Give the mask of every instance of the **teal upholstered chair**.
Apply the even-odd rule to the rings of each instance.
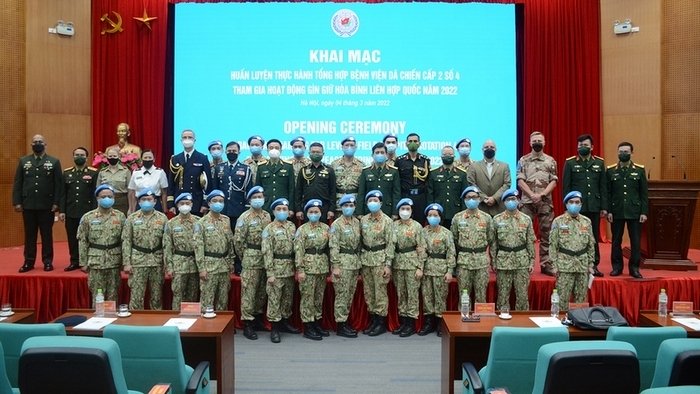
[[[700,386],[674,386],[672,387],[666,387],[650,388],[645,390],[640,393],[642,394],[700,394]]]
[[[7,376],[5,365],[4,352],[3,347],[1,342],[0,345],[0,394],[12,394],[19,393],[19,390],[12,387]]]
[[[598,393],[639,394],[639,366],[634,346],[626,342],[606,340],[583,340],[545,344],[539,349],[535,373],[535,381],[532,393],[539,394]]]
[[[46,336],[28,338],[22,347],[19,363],[19,387],[22,394],[68,393],[75,394],[113,393],[118,394],[142,394],[141,392],[128,390],[122,369],[122,363],[118,345],[111,339],[94,337],[64,336]]]
[[[168,326],[155,327],[119,325],[108,325],[104,330],[103,335],[116,341],[119,345],[121,352],[124,372],[128,386],[140,390],[147,391],[157,383],[170,383],[173,394],[194,393],[208,393],[210,389],[209,385],[209,362],[202,362],[194,369],[185,364],[179,331],[176,327]]]
[[[482,393],[485,388],[496,387],[505,387],[512,393],[529,393],[532,389],[533,379],[538,350],[542,345],[553,342],[566,341],[570,338],[566,327],[548,328],[531,328],[495,327],[492,332],[491,342],[486,365],[477,373],[475,367],[470,363],[464,363],[463,368],[463,377],[465,381],[465,392]]]
[[[0,324],[0,341],[3,345],[5,353],[5,360],[7,375],[12,387],[18,387],[18,362],[23,343],[28,338],[36,336],[66,336],[65,325],[58,323],[50,323],[48,324]]]
[[[612,327],[608,329],[607,335],[606,339],[627,342],[633,345],[637,353],[637,357],[639,361],[640,375],[640,389],[645,389],[650,387],[654,374],[657,356],[659,347],[664,340],[675,338],[687,338],[687,331],[681,327],[676,326],[674,327]]]
[[[679,374],[683,373],[684,366],[679,363],[682,359],[687,359],[689,355],[697,357],[700,352],[700,339],[696,338],[687,338],[683,339],[669,339],[661,343],[658,353],[654,375],[651,386],[652,388],[681,385],[700,385],[700,374],[700,369],[696,368],[689,372],[692,382],[679,381]]]

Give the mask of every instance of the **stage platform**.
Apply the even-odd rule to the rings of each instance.
[[[91,298],[87,285],[87,275],[79,271],[67,272],[62,271],[68,264],[67,242],[58,242],[55,246],[55,271],[44,272],[40,261],[35,270],[21,274],[17,272],[22,263],[22,247],[0,248],[0,302],[10,302],[15,308],[31,308],[35,310],[38,323],[52,320],[70,308],[90,308]],[[598,304],[617,307],[633,326],[639,322],[639,310],[656,310],[658,294],[661,288],[666,288],[670,301],[693,301],[696,309],[700,306],[700,271],[683,271],[641,270],[644,279],[632,279],[626,269],[623,276],[613,278],[608,275],[611,270],[609,244],[601,244],[602,261],[599,268],[605,274],[605,278],[595,278],[588,300],[591,305]],[[553,278],[541,274],[537,266],[532,276],[529,292],[531,310],[548,310],[550,306],[549,298],[555,283]],[[361,281],[359,280],[350,315],[350,323],[356,329],[364,327],[368,321],[368,315],[365,307]],[[324,298],[324,327],[334,329],[333,306],[334,295],[330,281]],[[229,308],[235,312],[238,320],[240,313],[240,278],[232,274],[231,279],[232,285],[229,297]],[[391,329],[399,326],[395,290],[390,282],[389,325]],[[450,284],[448,310],[458,310],[458,294],[456,281]],[[129,293],[126,278],[123,274],[119,303],[128,303]],[[490,302],[494,302],[496,297],[495,275],[491,274],[487,297]],[[170,282],[166,280],[163,297],[164,305],[168,310],[172,299]],[[295,293],[294,311],[292,322],[300,326],[298,303],[298,289]],[[700,250],[690,250],[689,260],[700,262]],[[239,319],[236,327],[242,327]]]

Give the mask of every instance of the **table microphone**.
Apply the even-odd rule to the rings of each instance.
[[[687,180],[687,176],[685,166],[683,161],[680,157],[675,155],[671,155],[671,158],[673,158],[677,160],[682,171],[683,175],[683,180]]]

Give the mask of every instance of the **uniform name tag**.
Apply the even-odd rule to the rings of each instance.
[[[213,226],[206,226],[206,230],[210,231],[214,231],[216,228]]]
[[[98,225],[102,223],[101,222],[100,220],[92,220],[91,219],[90,224],[94,225]]]
[[[185,230],[181,227],[174,227],[173,230],[173,232],[182,232]]]
[[[193,162],[193,166],[199,166],[197,167],[202,166],[202,163],[199,163],[195,162],[194,164]]]
[[[134,223],[134,225],[140,225],[144,223],[143,220],[135,220]]]
[[[245,172],[242,170],[238,170],[236,173],[236,175],[240,175],[241,176],[245,175]]]

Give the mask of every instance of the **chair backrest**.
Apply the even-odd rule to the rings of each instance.
[[[116,343],[112,340],[104,338],[70,336],[72,337],[33,337],[26,340],[23,346],[19,366],[19,387],[22,394],[66,393],[79,394],[86,393],[125,394],[129,393],[123,374],[119,349]]]
[[[13,392],[12,387],[7,376],[5,367],[4,352],[3,347],[1,342],[0,344],[0,394],[12,394]]]
[[[26,339],[35,336],[66,336],[65,325],[58,323],[49,323],[47,324],[0,324],[0,341],[4,345],[6,369],[8,378],[12,387],[18,387],[18,363],[21,352],[22,346]]]
[[[514,393],[528,392],[532,390],[534,374],[538,351],[541,346],[548,343],[566,341],[570,338],[567,328],[563,327],[551,328],[533,328],[495,327],[492,332],[491,342],[486,366],[481,370],[479,374],[485,387],[506,387]]]
[[[626,393],[635,394],[639,393],[639,365],[634,347],[629,343],[617,341],[576,341],[553,343],[542,346],[539,350],[535,374],[535,383],[532,393],[542,394],[597,393],[615,393],[622,394]]]
[[[677,361],[679,355],[686,354],[681,358],[687,358],[692,354],[687,352],[700,351],[700,339],[694,338],[684,338],[680,339],[669,339],[662,342],[659,348],[654,375],[651,385],[652,388],[671,386],[672,377]],[[678,375],[673,378],[676,379],[675,385],[685,384],[688,385],[700,385],[700,383],[677,383]],[[697,369],[694,374],[700,376]]]
[[[146,392],[157,383],[169,383],[173,393],[184,393],[191,371],[185,364],[179,330],[172,326],[146,326],[108,325],[104,330],[103,334],[104,338],[110,338],[117,342],[121,352],[123,367],[128,387]]]
[[[654,374],[659,347],[664,340],[675,338],[687,338],[687,333],[684,328],[676,326],[670,327],[612,327],[608,329],[607,335],[606,339],[627,342],[633,345],[637,353],[637,357],[639,361],[640,375],[640,389],[645,389],[650,387]]]
[[[700,393],[700,386],[696,385],[688,385],[686,386],[662,387],[645,389],[640,394],[696,394]]]

